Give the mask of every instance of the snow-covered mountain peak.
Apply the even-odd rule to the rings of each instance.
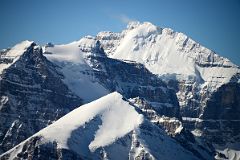
[[[135,129],[138,125],[142,123],[142,115],[138,114],[132,106],[127,102],[122,99],[122,95],[116,92],[114,92],[97,100],[82,106],[76,109],[67,115],[61,118],[55,123],[38,133],[38,135],[43,136],[46,140],[51,141],[57,141],[62,148],[68,148],[68,138],[70,138],[73,131],[88,124],[91,120],[95,119],[100,124],[96,132],[94,138],[91,142],[88,147],[92,151],[100,147],[103,147],[112,143],[126,134]],[[89,130],[89,134],[92,134]]]
[[[235,74],[239,72],[239,68],[227,59],[218,55],[214,52],[201,45],[182,33],[176,32],[169,28],[160,28],[148,22],[141,23],[137,22],[132,22],[120,35],[116,34],[113,40],[111,37],[100,39],[103,37],[103,33],[98,37],[105,51],[109,57],[122,60],[129,60],[144,64],[152,73],[159,75],[176,75],[181,79],[198,79],[198,81],[207,82],[214,82],[214,85],[219,86],[229,81]],[[110,34],[114,36],[114,33]],[[223,78],[216,78],[221,77]]]
[[[175,32],[175,31],[170,28],[163,28],[162,30],[162,34],[165,35],[172,35],[177,32]],[[185,36],[184,33],[183,36]]]
[[[24,51],[30,46],[31,46],[31,44],[35,42],[27,40],[26,40],[24,41],[23,41],[17,44],[8,51],[6,55],[11,56],[18,56],[22,54],[23,54]]]
[[[150,22],[142,22],[142,23],[138,21],[130,21],[127,25],[126,30],[131,30],[135,29],[139,27],[143,27],[144,26],[146,28],[157,27]]]
[[[42,47],[26,40],[12,48],[0,52],[0,65],[1,69],[0,78],[1,89],[0,106],[0,122],[1,134],[0,152],[5,159],[36,157],[32,159],[97,159],[147,159],[193,159],[194,155],[201,159],[208,156],[212,157],[214,153],[210,144],[205,151],[205,144],[197,140],[201,139],[215,145],[224,146],[230,142],[238,143],[239,119],[238,115],[240,74],[238,66],[196,42],[184,34],[168,28],[160,28],[148,22],[142,23],[134,22],[129,24],[127,28],[120,33],[116,33],[107,31],[99,33],[96,37],[88,36],[68,44],[56,45],[49,43]],[[200,138],[195,139],[186,129],[189,129]],[[86,104],[70,113],[72,109],[82,104]],[[57,122],[39,132],[38,131],[53,122]],[[18,146],[8,152],[4,152],[16,145]],[[19,145],[17,144],[30,136],[31,137]],[[56,120],[67,113],[69,113],[58,121]],[[163,131],[162,126],[166,129],[167,134]],[[126,99],[130,99],[131,103]]]
[[[86,36],[82,38],[78,41],[79,46],[80,46],[95,47],[96,39],[95,37],[89,35],[87,36]]]
[[[24,52],[35,42],[26,40],[24,41],[23,41],[19,43],[13,47],[9,49],[6,49],[1,52],[0,53],[0,74],[2,73],[4,69],[8,68],[10,66],[19,59],[22,54],[24,54]]]

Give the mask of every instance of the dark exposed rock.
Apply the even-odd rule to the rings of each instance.
[[[208,88],[203,88],[201,91],[196,84],[198,82],[188,82],[184,81],[182,82],[172,79],[167,82],[168,86],[173,87],[178,94],[179,103],[182,103],[180,109],[180,113],[182,117],[186,117],[183,121],[183,126],[187,129],[191,131],[197,130],[201,134],[201,138],[214,145],[222,146],[223,147],[230,143],[231,144],[240,143],[240,135],[239,137],[240,129],[240,122],[239,118],[240,108],[240,84],[238,83],[239,75],[237,74],[232,77],[230,82],[223,85],[213,92],[208,90]]]
[[[240,115],[239,117],[240,109],[240,84],[236,83],[227,83],[229,84],[222,85],[216,92],[212,94],[211,98],[207,101],[206,108],[203,113],[202,119],[225,120],[240,120]]]
[[[239,143],[240,139],[239,132],[240,134],[240,122],[239,118],[240,108],[240,84],[235,82],[231,82],[223,85],[208,97],[209,98],[206,102],[206,104],[199,119],[185,119],[183,122],[185,127],[191,130],[197,130],[201,132],[201,137],[211,143],[215,145],[221,146],[223,147],[230,143],[230,144]]]

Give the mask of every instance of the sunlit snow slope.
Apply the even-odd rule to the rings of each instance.
[[[96,48],[96,40],[93,38],[88,36],[72,43],[64,45],[55,45],[51,47],[45,47],[45,53],[50,53],[45,55],[49,60],[56,64],[60,67],[60,71],[64,74],[64,81],[72,91],[84,100],[84,102],[89,102],[96,99],[109,93],[110,92],[94,80],[94,75],[88,75],[83,72],[89,72],[91,74],[92,68],[90,63],[86,57],[90,54],[95,54],[94,48]]]
[[[200,81],[202,81],[217,87],[229,81],[233,75],[240,72],[238,67],[231,62],[229,60],[218,55],[212,51],[202,46],[182,33],[176,32],[168,28],[160,28],[148,22],[141,23],[137,22],[133,22],[128,25],[128,28],[121,33],[105,32],[101,32],[97,35],[109,57],[118,59],[134,61],[144,64],[152,73],[160,75],[173,74],[182,79],[194,78]]]

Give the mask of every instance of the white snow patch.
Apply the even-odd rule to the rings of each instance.
[[[175,131],[175,134],[180,133],[182,131],[183,127],[181,124]]]
[[[227,148],[223,150],[216,150],[219,152],[223,154],[227,157],[228,160],[239,160],[240,158],[240,151],[238,150],[236,150]],[[222,158],[217,155],[216,154],[215,159],[219,160],[222,159]]]
[[[4,96],[0,97],[0,112],[4,104],[6,104],[8,101],[8,97],[7,96]]]
[[[27,49],[33,42],[34,41],[30,41],[26,40],[27,41],[22,41],[22,42],[16,45],[8,51],[7,51],[6,55],[0,55],[0,58],[8,58],[13,59],[13,62],[11,63],[5,64],[7,63],[0,63],[0,75],[3,71],[3,70],[9,67],[15,62],[19,59],[19,58]]]

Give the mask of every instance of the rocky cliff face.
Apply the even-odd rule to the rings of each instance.
[[[213,93],[209,100],[207,102],[206,107],[202,115],[202,120],[196,122],[196,129],[201,130],[202,132],[202,136],[204,137],[214,144],[215,144],[222,147],[226,145],[233,144],[238,144],[240,139],[239,135],[240,131],[240,121],[239,117],[240,109],[240,86],[239,84],[230,82],[220,87],[217,91]]]
[[[81,99],[70,91],[66,85],[62,82],[63,76],[56,69],[57,67],[45,58],[42,54],[42,49],[33,43],[27,47],[25,52],[21,55],[17,61],[3,71],[0,76],[0,99],[1,97],[0,106],[0,153],[3,153],[35,133],[53,122],[81,104],[82,104]],[[9,53],[6,53],[5,56],[1,55],[1,59],[6,58],[0,63],[9,63],[12,59],[6,56]]]

